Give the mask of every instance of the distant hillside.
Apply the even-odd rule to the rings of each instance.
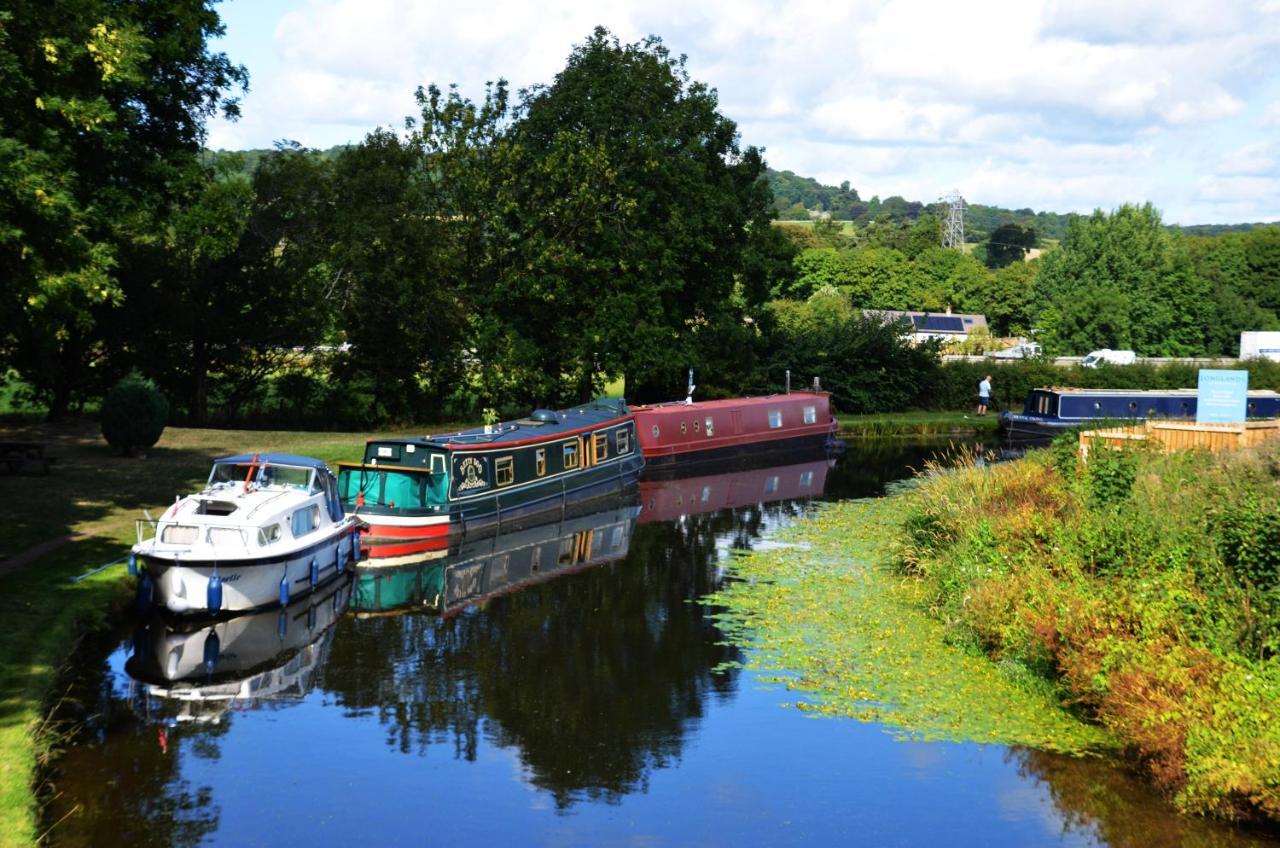
[[[899,196],[892,196],[883,200],[877,196],[865,201],[847,181],[838,187],[826,186],[811,178],[799,176],[793,172],[769,169],[766,176],[775,196],[774,204],[782,220],[804,220],[810,218],[810,212],[828,212],[835,219],[852,221],[856,224],[875,220],[886,215],[893,219],[914,219],[926,211],[941,218],[946,212],[941,204],[909,201]],[[1025,209],[1011,210],[979,204],[967,206],[965,218],[966,236],[969,241],[983,241],[994,230],[1003,225],[1012,223],[1032,226],[1041,239],[1063,239],[1071,215]]]

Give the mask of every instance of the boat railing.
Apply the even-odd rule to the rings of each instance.
[[[153,538],[156,536],[158,520],[148,517],[135,519],[135,530],[138,544],[140,544]]]

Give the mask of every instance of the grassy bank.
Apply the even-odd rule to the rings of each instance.
[[[941,435],[974,436],[994,435],[998,425],[998,416],[992,412],[980,417],[971,412],[906,411],[907,412],[858,415],[840,414],[836,416],[842,437],[871,438],[906,435]]]
[[[0,846],[30,845],[38,835],[33,780],[38,765],[56,746],[59,733],[45,718],[56,704],[58,671],[81,634],[102,624],[131,597],[131,583],[121,565],[74,584],[70,578],[122,556],[134,539],[133,521],[146,508],[156,514],[176,495],[204,481],[213,457],[250,450],[295,452],[334,461],[360,459],[365,434],[236,431],[169,428],[144,460],[117,457],[99,437],[96,424],[84,422],[62,426],[0,430],[0,438],[45,441],[58,460],[49,476],[0,475],[0,526],[7,528],[0,540],[0,562],[35,545],[66,540],[32,562],[0,573],[0,715]]]
[[[945,629],[946,640],[1024,669],[1060,691],[1064,701],[1121,740],[1129,756],[1170,792],[1182,810],[1231,818],[1280,819],[1280,654],[1280,449],[1226,456],[1102,452],[1082,470],[1068,444],[1014,463],[935,476],[904,501],[895,556],[900,572],[917,581],[923,604]]]

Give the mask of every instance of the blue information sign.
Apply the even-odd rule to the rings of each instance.
[[[1243,423],[1246,418],[1248,382],[1248,370],[1217,370],[1203,369],[1199,370],[1196,423]]]

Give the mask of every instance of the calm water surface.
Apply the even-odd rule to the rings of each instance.
[[[184,631],[140,620],[115,639],[89,650],[72,690],[84,704],[85,732],[59,763],[46,816],[53,844],[69,846],[283,845],[999,845],[1234,846],[1273,843],[1261,836],[1178,816],[1139,780],[1106,763],[994,746],[896,741],[879,726],[808,717],[779,705],[788,695],[727,664],[744,658],[719,635],[709,609],[693,602],[721,585],[729,549],[755,547],[768,532],[804,513],[815,498],[872,497],[925,462],[938,448],[900,443],[852,446],[833,468],[822,459],[793,457],[772,469],[710,470],[680,479],[647,481],[634,497],[590,505],[547,524],[473,543],[434,560],[361,575],[288,609]]]

